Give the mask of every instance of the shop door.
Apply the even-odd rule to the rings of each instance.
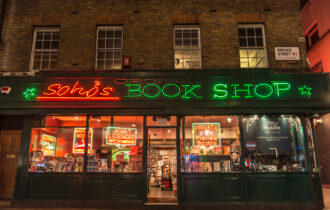
[[[14,190],[15,182],[17,167],[17,162],[19,154],[20,143],[21,135],[21,130],[2,130],[0,134],[0,199],[12,199]]]
[[[161,127],[157,128],[148,128],[148,143],[147,152],[148,150],[147,159],[147,204],[176,204],[177,202],[177,152],[176,143],[177,141],[176,128],[170,127]]]

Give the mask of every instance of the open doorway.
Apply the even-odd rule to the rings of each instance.
[[[177,203],[177,158],[176,139],[177,137],[176,132],[176,128],[170,127],[172,128],[161,127],[163,128],[148,128],[148,162],[147,175],[148,173],[147,182],[147,203]]]

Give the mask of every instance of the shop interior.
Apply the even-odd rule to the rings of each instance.
[[[177,203],[177,164],[176,135],[176,128],[165,128],[149,128],[148,131],[148,193],[148,203]]]

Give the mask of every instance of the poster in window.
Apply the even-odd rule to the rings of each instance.
[[[79,154],[83,154],[84,152],[86,138],[86,128],[75,128],[74,130],[73,147],[73,153]],[[91,150],[91,146],[93,141],[92,136],[93,138],[93,129],[91,128],[89,128],[89,132],[88,137],[89,141],[88,146],[88,152],[89,154]]]
[[[42,151],[44,156],[55,156],[55,152],[56,142],[57,138],[53,136],[45,134],[43,134],[42,137],[41,141]]]
[[[221,146],[220,129],[220,123],[194,123],[193,122],[192,127],[193,145],[196,146]]]
[[[290,117],[272,116],[265,116],[259,117],[255,116],[251,116],[244,119],[243,128],[243,137],[246,143],[247,152],[252,153],[260,153],[264,155],[275,155],[275,151],[277,151],[278,155],[291,154],[292,152],[292,143],[290,119]],[[252,141],[254,145],[253,151],[249,147]]]
[[[106,144],[109,145],[113,145],[130,146],[134,146],[136,145],[137,137],[137,129],[135,128],[131,128],[111,127],[107,127]]]

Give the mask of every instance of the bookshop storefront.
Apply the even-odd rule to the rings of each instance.
[[[29,78],[9,77],[0,79],[1,87],[6,87],[1,97],[1,115],[11,116],[16,115],[24,116],[23,126],[14,196],[15,200],[127,200],[144,203],[232,202],[242,203],[257,202],[314,202],[320,184],[317,180],[318,174],[317,154],[314,135],[313,115],[328,111],[329,104],[328,75],[274,74],[270,71],[233,70],[229,71],[198,71],[176,72],[153,71],[80,72],[52,72]]]

